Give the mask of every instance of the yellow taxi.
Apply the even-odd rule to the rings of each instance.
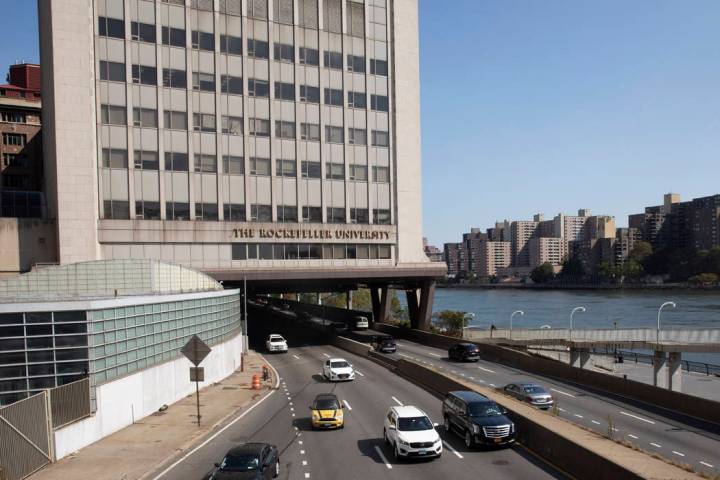
[[[343,406],[335,395],[331,393],[317,395],[310,408],[312,415],[311,420],[313,429],[323,429],[344,428],[344,423]]]

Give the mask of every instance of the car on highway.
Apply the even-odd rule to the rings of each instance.
[[[344,416],[343,411],[344,407],[338,399],[336,395],[331,393],[317,395],[310,407],[311,413],[311,424],[313,429],[319,429],[344,428]]]
[[[554,399],[550,392],[542,386],[534,383],[529,383],[518,382],[514,383],[510,383],[503,388],[504,392],[520,400],[542,409],[548,409],[552,407],[554,403]]]
[[[287,342],[282,335],[276,334],[270,334],[265,342],[266,348],[268,352],[276,352],[287,353],[288,349]]]
[[[423,457],[427,458],[440,457],[442,453],[442,441],[437,431],[436,426],[423,411],[413,406],[392,406],[388,411],[384,420],[383,436],[385,441],[393,450],[394,455],[397,460],[413,457],[418,458]]]
[[[356,330],[367,330],[369,327],[369,322],[367,317],[363,316],[355,316],[352,321],[354,326],[355,331]]]
[[[330,358],[325,361],[323,365],[323,376],[330,381],[350,381],[355,379],[355,373],[353,367],[347,360],[340,358]]]
[[[229,450],[221,462],[215,464],[215,468],[210,476],[210,480],[268,480],[278,477],[280,473],[280,461],[278,449],[275,445],[263,443],[244,443]]]
[[[450,360],[461,361],[478,361],[480,357],[479,354],[479,349],[477,345],[470,343],[457,343],[448,348],[448,357]]]
[[[377,335],[372,341],[371,345],[376,352],[387,353],[395,353],[397,350],[397,346],[395,340],[390,336]]]
[[[506,415],[507,411],[502,407],[490,399],[474,391],[452,391],[445,395],[442,405],[442,414],[446,432],[454,432],[464,439],[466,447],[470,448],[479,445],[495,445],[499,446],[512,444],[516,439],[515,425]]]

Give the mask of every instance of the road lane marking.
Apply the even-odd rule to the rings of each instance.
[[[306,466],[307,465],[307,461],[303,460],[302,463],[303,466]]]
[[[471,379],[469,380],[475,380],[475,378],[471,376],[467,378]]]
[[[495,371],[482,367],[478,366],[478,369],[491,373],[496,373]]]
[[[402,357],[409,358],[413,358],[412,356],[401,353],[397,354]]]
[[[294,411],[294,408],[292,407],[290,407],[290,411]]]
[[[343,400],[344,405],[346,406],[349,411],[352,411],[352,408],[349,403],[345,400]]]
[[[392,469],[393,468],[391,464],[390,464],[385,456],[379,446],[374,446],[375,450],[378,454],[382,461],[388,469]]]
[[[710,468],[714,468],[714,465],[707,463],[703,461],[700,461],[699,463],[705,466]]]
[[[553,388],[549,389],[560,394],[574,398],[576,396],[569,393]]]
[[[656,443],[652,443],[651,441],[650,445],[651,445],[658,448],[662,448],[662,446]]]
[[[331,356],[325,353],[322,354],[327,358],[331,358]]]
[[[488,384],[492,387],[496,388],[496,385],[492,383]]]
[[[458,458],[463,459],[464,457],[455,449],[447,442],[444,439],[442,442],[444,446],[458,457]]]
[[[396,398],[397,397],[392,396],[391,398],[400,406],[403,406],[403,403]]]
[[[638,416],[625,412],[621,411],[619,413],[623,415],[631,417],[653,425],[655,424],[655,422]]]
[[[430,352],[428,352],[428,354],[438,358],[441,358],[441,355]]]
[[[477,380],[481,383],[486,383],[485,380],[479,379]]]
[[[359,371],[355,370],[355,374],[356,373],[359,375],[364,377],[365,375]]]
[[[685,454],[677,451],[675,451],[673,449],[672,453],[682,457],[685,457]]]
[[[298,444],[301,445],[303,444],[303,441],[298,441]]]
[[[574,414],[574,416],[582,419],[583,418],[584,418],[582,415],[578,414]]]
[[[591,420],[592,423],[599,425],[601,424],[600,422],[595,420]]]
[[[292,356],[296,359],[298,360],[301,358],[298,356],[293,354]]]
[[[304,476],[304,478],[310,478],[310,474],[309,473],[305,473]]]
[[[457,371],[453,370],[451,370],[451,373],[455,374],[459,373]]]
[[[632,434],[628,434],[629,437],[637,440],[638,439],[640,438]]]
[[[560,407],[557,409],[561,412],[565,412],[566,410]]]
[[[305,454],[305,450],[300,450],[300,454],[303,455]]]

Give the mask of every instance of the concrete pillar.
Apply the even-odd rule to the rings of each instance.
[[[417,319],[419,310],[418,293],[417,289],[413,289],[411,290],[406,290],[406,297],[408,308],[408,315],[410,320],[413,325],[418,322],[415,320]]]
[[[431,320],[433,308],[435,284],[435,280],[428,280],[423,283],[421,290],[421,292],[418,315],[418,324],[415,328],[422,330],[429,330],[431,324]]]
[[[348,290],[346,297],[347,303],[347,309],[350,310],[353,308],[353,292],[352,290]]]
[[[666,365],[667,360],[666,355],[664,351],[655,351],[653,357],[653,385],[657,387],[663,388],[667,388],[667,378],[663,375],[663,371]]]
[[[585,369],[589,367],[590,357],[590,353],[589,349],[581,348],[571,347],[570,352],[570,366],[582,369]]]
[[[370,290],[372,308],[373,316],[373,321],[379,321],[380,311],[380,300],[379,289],[372,286],[368,289]]]
[[[389,313],[391,304],[390,299],[389,290],[387,286],[383,286],[380,290],[380,303],[379,314],[374,320],[380,322],[387,323],[390,317]]]
[[[317,305],[322,305],[322,300],[321,295],[319,292],[316,294],[317,298]]]
[[[681,352],[670,352],[668,358],[667,367],[668,365],[667,379],[668,389],[679,392],[682,392],[682,356]]]

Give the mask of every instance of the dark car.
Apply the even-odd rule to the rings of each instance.
[[[389,336],[383,336],[379,335],[374,338],[372,342],[372,346],[375,351],[383,353],[395,353],[397,350],[397,346],[393,337]]]
[[[329,324],[328,323],[327,329],[332,333],[338,335],[347,334],[349,331],[348,325],[346,323],[340,322],[333,322]]]
[[[512,383],[504,386],[504,391],[508,394],[520,400],[542,409],[548,409],[552,407],[554,402],[553,396],[543,387],[537,384],[531,383]]]
[[[499,446],[512,444],[515,440],[516,435],[514,423],[506,416],[507,410],[488,398],[476,392],[470,391],[454,391],[448,393],[443,401],[442,408],[445,430],[449,432],[454,432],[463,438],[468,448],[478,445]]]
[[[457,343],[449,348],[448,352],[448,356],[450,360],[462,361],[478,361],[480,357],[479,354],[479,349],[477,345],[470,343]]]
[[[267,480],[278,477],[280,464],[277,446],[263,443],[246,443],[233,448],[226,454],[221,463],[215,464],[215,469],[210,476],[210,480]]]

